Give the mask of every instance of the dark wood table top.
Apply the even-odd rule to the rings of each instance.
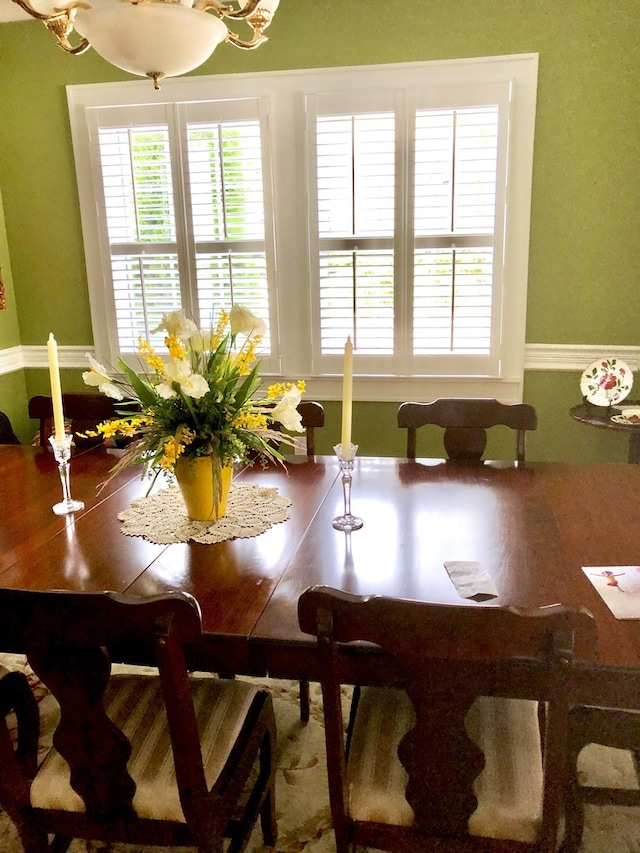
[[[640,621],[615,619],[581,570],[583,566],[633,565],[640,562],[640,467],[626,464],[533,463],[519,469],[508,463],[469,465],[430,460],[357,458],[353,478],[352,511],[364,519],[363,529],[347,534],[332,529],[331,520],[343,510],[342,489],[334,457],[291,458],[286,470],[251,468],[240,475],[244,480],[275,487],[293,501],[289,519],[257,537],[208,545],[194,543],[159,545],[121,533],[117,514],[147,490],[138,469],[125,470],[98,495],[95,488],[105,477],[115,458],[102,449],[88,451],[71,459],[71,495],[86,502],[84,511],[65,518],[54,515],[50,507],[61,498],[58,469],[50,453],[32,448],[1,446],[0,471],[6,492],[0,522],[0,585],[7,587],[113,590],[146,595],[177,587],[196,595],[202,607],[206,643],[194,652],[194,665],[220,670],[259,672],[294,678],[315,673],[314,640],[298,631],[297,597],[309,584],[322,583],[358,593],[383,594],[462,604],[444,568],[444,560],[476,560],[488,570],[501,594],[493,603],[523,607],[557,603],[587,607],[596,617],[599,639],[599,665],[585,674],[585,694],[615,696],[617,701],[640,705]]]

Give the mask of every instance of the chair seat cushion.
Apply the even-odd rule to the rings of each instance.
[[[604,746],[597,744],[588,744],[579,754],[577,766],[577,773],[579,784],[585,787],[596,787],[632,790],[640,790],[640,785],[635,766],[633,753],[629,750]]]
[[[469,710],[466,720],[467,734],[485,753],[485,767],[473,785],[479,804],[469,821],[469,832],[474,835],[528,842],[535,841],[541,819],[543,777],[537,702],[480,696]],[[398,743],[416,722],[413,707],[405,691],[376,687],[362,690],[352,737],[348,763],[349,813],[353,819],[411,826],[414,821],[413,812],[404,795],[408,777],[397,756]]]
[[[137,786],[133,804],[138,817],[185,822],[179,799],[168,727],[159,678],[149,675],[116,675],[111,678],[105,696],[105,707],[109,716],[131,742],[132,754],[127,767]],[[213,678],[191,678],[190,682],[196,712],[206,779],[209,789],[217,778],[227,759],[259,688],[249,683],[235,680],[224,681]],[[68,764],[53,747],[31,786],[31,804],[36,808],[83,812],[85,803],[71,787]]]

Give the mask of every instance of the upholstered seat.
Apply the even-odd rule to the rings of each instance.
[[[479,697],[470,708],[466,720],[466,728],[471,738],[484,754],[485,766],[473,785],[479,804],[469,820],[469,832],[474,835],[515,840],[530,843],[535,841],[541,825],[543,779],[537,704],[532,701],[492,697]],[[404,691],[389,687],[362,688],[351,738],[347,776],[349,795],[349,813],[354,820],[413,826],[415,816],[405,797],[408,775],[396,753],[401,740],[415,724],[413,705]]]
[[[568,781],[565,806],[566,830],[561,849],[562,853],[578,853],[583,832],[585,804],[598,805],[615,805],[640,807],[640,712],[631,710],[582,706],[577,706],[572,711],[570,717],[568,760]]]
[[[160,682],[156,676],[132,675],[112,676],[105,694],[105,711],[131,743],[132,753],[127,768],[136,784],[132,806],[139,818],[167,821],[184,821],[173,758],[171,742]],[[214,678],[199,678],[190,681],[191,694],[196,711],[207,788],[211,788],[227,762],[245,720],[259,691],[254,685],[241,681],[223,682]],[[31,786],[31,806],[40,809],[60,809],[73,812],[85,812],[85,804],[71,786],[69,766],[54,747],[49,753]]]

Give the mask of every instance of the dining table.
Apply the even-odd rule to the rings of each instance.
[[[640,466],[625,463],[515,462],[460,463],[437,459],[356,457],[351,484],[351,510],[364,524],[350,533],[333,528],[333,519],[344,512],[343,484],[336,457],[289,456],[283,465],[247,466],[238,471],[231,490],[246,483],[287,499],[286,516],[260,533],[208,544],[194,540],[162,542],[124,532],[123,518],[133,507],[174,486],[163,480],[150,484],[135,466],[110,473],[123,451],[102,447],[79,449],[71,457],[69,482],[73,498],[84,502],[83,510],[59,517],[51,509],[62,497],[59,470],[53,455],[43,448],[0,445],[0,476],[5,492],[0,520],[0,586],[12,588],[114,591],[137,597],[181,589],[197,597],[202,610],[203,640],[188,651],[190,667],[223,673],[314,679],[319,674],[316,640],[298,627],[297,604],[301,592],[316,583],[363,595],[383,595],[466,606],[531,608],[557,603],[589,609],[595,619],[599,644],[592,660],[580,670],[580,702],[640,708],[640,619],[616,618],[582,569],[640,565]],[[495,586],[498,596],[484,602],[461,597],[444,566],[448,561],[473,561],[485,570]],[[345,677],[370,679],[365,656],[356,653],[345,659]]]

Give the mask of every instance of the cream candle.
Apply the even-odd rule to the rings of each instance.
[[[65,431],[61,387],[57,343],[52,333],[50,333],[47,344],[51,391],[54,425],[54,435],[57,443],[62,443],[64,439]]]
[[[351,337],[347,337],[344,350],[343,379],[342,414],[342,419],[341,442],[343,453],[348,453],[351,446],[352,416],[353,359],[353,350]]]

